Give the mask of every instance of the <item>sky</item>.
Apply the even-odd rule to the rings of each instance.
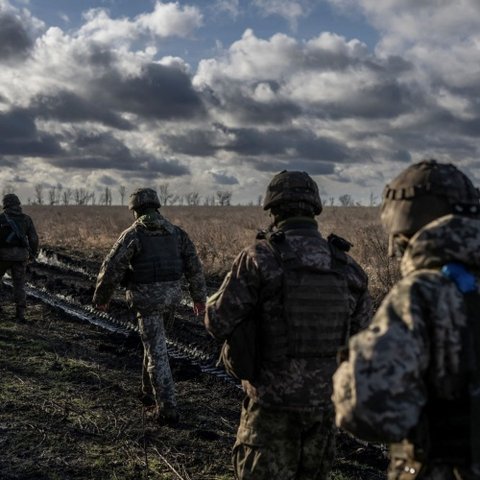
[[[479,0],[197,0],[173,2],[150,0],[0,0],[0,190],[15,189],[25,203],[34,197],[35,186],[42,185],[46,191],[55,186],[101,192],[110,188],[117,203],[120,185],[130,192],[139,187],[167,185],[178,196],[196,192],[205,198],[219,191],[232,191],[232,203],[256,203],[272,176],[283,169],[307,171],[318,183],[322,198],[329,201],[345,194],[364,204],[380,198],[384,185],[408,165],[428,157],[453,163],[480,185],[480,4]]]

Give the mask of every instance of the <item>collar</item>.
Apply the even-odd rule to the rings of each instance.
[[[285,231],[289,230],[298,229],[307,229],[318,230],[318,224],[314,218],[308,217],[292,217],[282,221],[277,225],[277,229]]]

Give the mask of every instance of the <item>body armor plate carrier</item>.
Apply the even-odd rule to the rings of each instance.
[[[305,263],[290,247],[281,231],[267,237],[267,241],[283,270],[283,301],[277,316],[277,321],[263,322],[262,356],[266,361],[276,361],[288,358],[334,357],[339,349],[347,340],[349,332],[349,315],[347,283],[343,271],[347,262],[347,258],[344,252],[340,251],[329,243],[332,254],[331,268],[322,269]],[[317,231],[305,230],[302,235],[320,236]]]
[[[182,277],[183,271],[183,264],[180,252],[178,236],[175,232],[170,234],[142,231],[137,232],[142,246],[141,251],[131,262],[132,273],[131,278],[132,283],[139,284],[145,284],[169,281],[177,281]]]

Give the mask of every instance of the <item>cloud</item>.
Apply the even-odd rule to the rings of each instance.
[[[189,6],[182,7],[178,3],[165,3],[157,1],[152,12],[141,14],[133,19],[125,18],[112,18],[108,10],[101,8],[90,9],[84,15],[86,22],[78,31],[78,37],[105,44],[116,42],[127,45],[142,36],[146,35],[163,38],[175,36],[180,37],[189,37],[203,24],[203,17],[198,8]]]
[[[140,27],[143,27],[153,34],[162,37],[175,36],[186,37],[190,36],[194,31],[202,25],[203,21],[203,16],[197,7],[187,6],[181,8],[178,2],[174,3],[164,3],[157,1],[153,12],[149,14],[145,14],[138,16],[136,21]]]
[[[239,184],[239,182],[235,175],[231,175],[229,174],[225,171],[213,171],[209,172],[212,176],[216,184],[223,185],[235,185]]]
[[[260,0],[253,0],[253,4],[266,16],[273,15],[281,16],[287,20],[292,28],[296,28],[298,19],[303,16],[305,16],[311,11],[313,3],[308,0]]]
[[[75,123],[79,122],[92,121],[118,129],[128,130],[133,129],[133,125],[118,114],[110,109],[101,99],[85,99],[74,93],[66,90],[61,90],[54,94],[50,95],[39,95],[32,100],[31,109],[36,115],[39,118]]]
[[[121,72],[112,69],[96,80],[92,86],[92,90],[98,98],[104,98],[104,102],[111,108],[115,110],[133,113],[146,117],[158,119],[183,119],[202,114],[204,112],[201,100],[197,92],[192,88],[191,79],[185,72],[176,68],[154,63],[147,63],[142,68],[138,75],[126,77],[122,76]]]
[[[201,61],[193,84],[203,92],[212,109],[231,112],[231,117],[240,122],[259,123],[290,123],[295,117],[308,116],[322,118],[380,118],[397,116],[419,104],[423,91],[413,82],[402,82],[401,78],[413,70],[412,65],[398,57],[392,56],[382,59],[369,54],[367,47],[357,40],[348,40],[335,34],[325,33],[306,42],[301,42],[283,34],[277,34],[266,40],[258,38],[251,30],[247,30],[241,39],[233,44],[223,58]]]
[[[216,0],[212,8],[212,12],[215,14],[219,12],[225,12],[235,19],[240,15],[240,0]]]
[[[4,113],[0,113],[0,155],[47,157],[60,154],[62,150],[56,139],[51,135],[44,133],[38,131],[33,117],[27,111],[20,109],[16,109]]]
[[[22,23],[21,19],[16,16],[13,12],[4,11],[0,5],[0,61],[6,61],[18,59],[24,59],[30,52],[33,46],[33,41],[29,33]]]
[[[130,172],[150,172],[150,174],[161,174],[167,176],[182,176],[190,173],[189,168],[175,159],[168,159],[155,157],[142,152],[134,152],[111,133],[96,133],[77,131],[69,138],[65,138],[70,146],[68,154],[48,159],[48,163],[64,169],[77,169],[114,170]]]

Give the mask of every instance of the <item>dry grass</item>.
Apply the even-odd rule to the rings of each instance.
[[[207,275],[211,277],[220,277],[227,271],[238,252],[253,241],[258,229],[267,227],[270,221],[268,215],[259,207],[236,206],[228,207],[187,207],[175,206],[162,208],[162,212],[169,220],[185,229],[195,243]],[[132,223],[133,217],[126,207],[82,206],[29,206],[24,209],[34,220],[43,245],[77,251],[91,258],[101,259],[109,250],[120,233]],[[387,238],[380,225],[377,208],[363,207],[326,207],[318,219],[321,231],[325,236],[332,232],[344,237],[354,244],[351,254],[368,273],[370,280],[370,289],[377,305],[398,277],[398,264],[387,257]]]

